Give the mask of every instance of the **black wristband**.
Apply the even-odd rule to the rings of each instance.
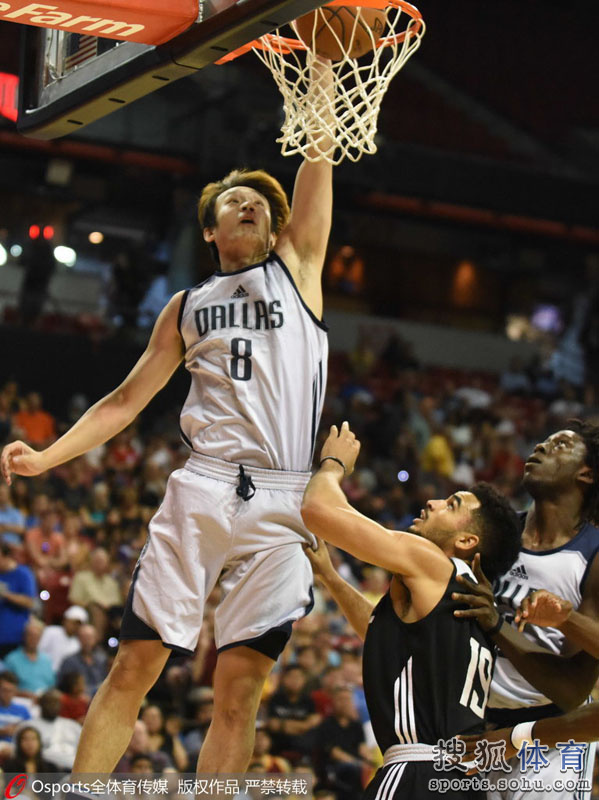
[[[485,632],[487,636],[492,636],[498,632],[502,626],[505,620],[503,615],[499,614],[498,619],[495,625],[490,629]]]
[[[343,469],[345,475],[347,471],[345,466],[343,462],[338,458],[333,456],[328,456],[323,458],[322,458],[319,463],[319,467],[321,467],[325,461],[330,460],[332,460],[339,464]]]

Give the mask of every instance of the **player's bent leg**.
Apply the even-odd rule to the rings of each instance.
[[[240,646],[223,651],[219,654],[214,675],[214,706],[213,719],[199,755],[197,769],[199,773],[241,773],[247,769],[254,745],[256,715],[265,681],[275,663],[273,659],[246,646]]]
[[[156,681],[162,671],[170,652],[159,640],[124,640],[120,644],[114,663],[108,676],[98,690],[87,712],[73,768],[73,774],[92,773],[111,773],[128,746],[143,698]]]

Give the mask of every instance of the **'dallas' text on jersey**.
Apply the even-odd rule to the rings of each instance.
[[[305,305],[286,266],[274,253],[266,261],[231,273],[218,272],[185,294],[180,317],[180,330],[185,346],[185,365],[192,377],[190,390],[181,414],[181,431],[191,449],[205,455],[258,467],[291,471],[306,471],[310,468],[324,397],[328,351],[326,327]]]

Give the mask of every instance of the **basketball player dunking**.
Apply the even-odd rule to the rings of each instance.
[[[430,500],[408,533],[389,531],[350,507],[339,484],[352,471],[360,446],[345,422],[338,434],[334,425],[321,453],[321,467],[307,487],[302,508],[303,518],[310,531],[362,560],[382,567],[394,573],[389,590],[376,607],[337,574],[322,543],[316,553],[307,552],[315,569],[357,633],[364,641],[364,690],[375,736],[384,756],[384,764],[366,790],[366,797],[375,800],[437,798],[439,794],[430,782],[438,778],[464,779],[464,786],[442,795],[453,800],[481,798],[484,794],[468,787],[468,779],[457,770],[435,771],[435,745],[460,733],[481,731],[493,667],[493,644],[470,620],[457,620],[452,613],[458,606],[451,594],[461,588],[455,577],[461,574],[475,580],[468,563],[478,552],[487,569],[496,575],[507,569],[517,555],[520,542],[518,519],[506,500],[484,483],[443,500]]]
[[[292,623],[311,607],[311,569],[301,544],[314,540],[302,524],[299,508],[308,478],[326,383],[327,337],[322,315],[321,275],[332,214],[332,166],[323,159],[303,162],[297,174],[291,211],[281,185],[265,172],[235,172],[204,189],[198,209],[205,240],[215,251],[220,269],[200,285],[174,296],[159,316],[146,350],[123,384],[97,403],[59,440],[40,453],[17,441],[4,448],[1,462],[3,475],[10,483],[10,474],[35,475],[63,463],[106,441],[129,424],[168,380],[183,358],[193,380],[181,417],[181,430],[191,452],[185,467],[171,474],[163,503],[149,525],[149,537],[137,565],[123,620],[119,649],[111,672],[97,693],[87,713],[73,773],[110,773],[127,747],[142,700],[162,671],[171,649],[193,654],[202,624],[204,602],[219,578],[223,596],[215,616],[215,638],[219,653],[214,678],[214,716],[198,760],[199,772],[244,772],[253,749],[255,717],[266,678],[289,637]]]

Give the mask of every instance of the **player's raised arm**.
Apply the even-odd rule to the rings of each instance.
[[[130,424],[151,399],[167,382],[181,361],[183,354],[183,344],[178,330],[177,321],[183,294],[182,291],[173,297],[159,316],[146,349],[125,380],[112,392],[93,405],[77,422],[72,428],[45,450],[36,451],[19,440],[4,447],[0,461],[3,478],[10,484],[12,473],[27,476],[33,476],[72,459],[107,441]]]
[[[306,545],[304,549],[311,563],[314,574],[328,590],[357,635],[364,641],[374,606],[363,595],[340,576],[331,562],[326,543],[319,539],[316,552]]]
[[[322,296],[320,282],[332,220],[332,165],[319,154],[327,152],[332,145],[327,131],[321,129],[312,133],[313,143],[309,151],[309,159],[305,159],[298,171],[295,182],[289,222],[276,243],[275,250],[283,259],[291,271],[306,303],[318,317],[322,312]],[[324,96],[333,91],[330,64],[327,60],[315,59],[311,72],[311,91]],[[336,124],[332,118],[329,125]]]
[[[422,537],[408,533],[391,531],[362,515],[349,504],[340,486],[341,480],[352,472],[360,446],[346,421],[339,432],[334,425],[322,449],[320,470],[311,478],[306,489],[302,506],[302,517],[309,530],[326,541],[345,550],[361,560],[381,567],[393,573],[407,577],[425,574],[431,579],[447,580],[452,570],[451,562],[436,545]]]

